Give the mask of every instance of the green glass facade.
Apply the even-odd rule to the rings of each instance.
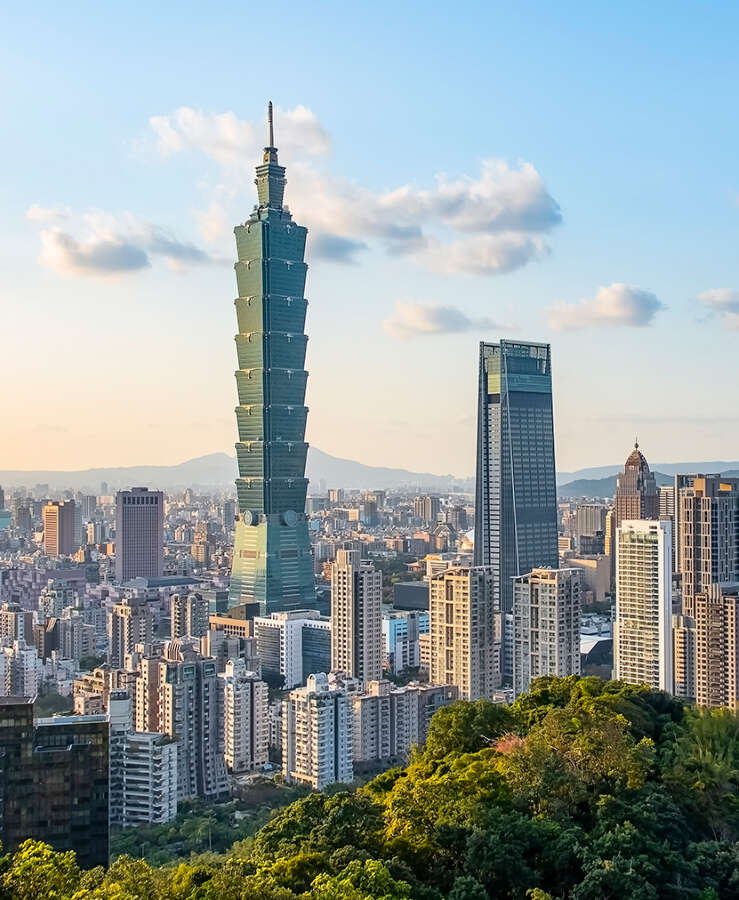
[[[236,374],[238,401],[236,412],[239,440],[236,447],[239,476],[236,481],[239,509],[236,527],[228,607],[258,602],[261,614],[313,606],[315,599],[315,583],[305,507],[307,487],[305,430],[307,411],[305,400],[307,373],[305,369],[306,344],[305,323],[307,303],[304,292],[307,267],[304,258],[307,229],[294,223],[283,202],[286,169],[278,164],[277,149],[269,145],[257,173],[258,203],[247,222],[234,228],[238,258],[235,267],[239,298],[235,299],[238,327],[236,338],[238,367]],[[272,141],[270,107],[270,145]]]

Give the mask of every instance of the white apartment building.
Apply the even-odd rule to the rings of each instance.
[[[614,623],[614,657],[615,679],[635,684],[645,684],[656,690],[673,691],[672,604],[671,584],[672,574],[672,539],[670,522],[653,520],[623,520],[616,534],[616,619]]]
[[[257,656],[261,661],[263,674],[281,674],[284,679],[284,688],[289,689],[304,683],[308,675],[327,670],[330,666],[331,624],[329,619],[320,615],[316,610],[294,610],[283,612],[276,612],[268,616],[254,618],[254,634],[256,641]]]
[[[567,676],[580,674],[580,571],[575,568],[560,569],[536,568],[530,573],[514,578],[513,609],[513,688],[515,697],[529,690],[532,680],[541,676]]]
[[[127,655],[133,652],[136,644],[148,644],[152,642],[153,626],[153,618],[147,602],[144,598],[136,597],[125,597],[118,603],[114,604],[108,615],[108,659],[112,668],[124,668]]]
[[[382,574],[370,563],[362,561],[360,552],[355,550],[339,550],[331,570],[331,669],[366,682],[379,680],[382,676],[383,662],[382,612]]]
[[[5,696],[18,696],[33,697],[38,694],[41,685],[43,670],[43,665],[35,647],[29,647],[24,641],[14,641],[12,645],[0,648],[0,656],[2,660],[0,667],[0,676],[2,680],[0,688]]]
[[[268,688],[255,672],[248,671],[244,659],[234,659],[226,662],[225,673],[218,676],[222,684],[222,711],[221,715],[223,750],[226,765],[229,771],[235,773],[249,772],[262,769],[267,762],[270,732]]]
[[[283,737],[282,741],[283,775],[288,783],[304,783],[319,791],[333,783],[350,783],[353,779],[352,752],[352,702],[342,683],[331,681],[327,675],[321,673],[308,677],[306,686],[292,691],[283,702]]]
[[[453,567],[430,578],[430,680],[432,684],[457,686],[461,699],[472,700],[491,698],[501,683],[501,617],[494,605],[495,576],[492,567]]]
[[[131,698],[126,690],[113,690],[109,697],[110,743],[110,823],[120,827],[130,827],[142,824],[162,824],[173,820],[177,813],[177,787],[178,783],[177,742],[166,734],[134,731],[131,710]]]

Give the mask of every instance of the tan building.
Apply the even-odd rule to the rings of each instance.
[[[534,678],[550,675],[563,677],[580,674],[580,571],[574,568],[559,569],[537,568],[528,574],[514,578],[513,605],[513,687],[515,697],[528,691]]]
[[[695,595],[695,698],[698,705],[710,707],[727,707],[735,711],[739,709],[739,682],[737,669],[739,665],[739,584],[725,586],[713,585],[706,590]]]
[[[638,442],[636,442],[633,450],[626,461],[623,473],[618,474],[614,505],[615,529],[619,527],[624,520],[646,520],[657,519],[659,514],[659,496],[654,474],[651,473],[644,455],[640,452]]]
[[[566,557],[562,564],[569,568],[577,568],[580,573],[580,590],[583,607],[589,603],[600,603],[605,601],[606,595],[610,590],[611,581],[610,566],[610,558],[602,554],[587,558],[571,557]]]
[[[332,670],[366,682],[380,680],[382,674],[383,652],[382,623],[382,573],[376,570],[373,565],[361,560],[359,551],[339,550],[331,571],[331,666]]]
[[[432,577],[430,582],[430,682],[439,685],[449,684],[458,687],[460,699],[473,700],[481,698],[491,698],[501,683],[501,614],[494,609],[494,594],[495,576],[492,567],[477,566],[452,568]]]
[[[108,660],[112,668],[124,668],[126,655],[133,652],[137,643],[148,644],[152,642],[153,624],[152,614],[146,599],[135,597],[124,597],[121,602],[114,605],[108,616],[108,635],[109,641]]]
[[[209,610],[208,601],[201,594],[194,592],[184,594],[174,593],[170,598],[171,635],[172,639],[187,637],[199,638],[204,636],[208,630]]]
[[[75,532],[75,503],[72,499],[65,501],[52,501],[43,507],[42,514],[44,537],[44,551],[46,555],[54,557],[72,555],[77,549],[74,542]]]

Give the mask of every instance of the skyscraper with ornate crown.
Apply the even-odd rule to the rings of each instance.
[[[314,605],[315,585],[305,505],[307,489],[305,432],[307,411],[305,400],[307,373],[304,367],[307,341],[305,323],[307,303],[304,294],[307,267],[304,258],[307,229],[294,223],[287,207],[283,205],[286,169],[279,165],[273,134],[272,103],[268,107],[269,138],[262,164],[256,167],[258,202],[247,222],[234,228],[238,260],[235,265],[238,293],[235,303],[238,325],[236,340],[238,367],[236,374],[238,404],[236,411],[239,441],[236,445],[239,476],[236,481],[239,509],[236,525],[229,600],[229,607],[258,602],[261,614]]]

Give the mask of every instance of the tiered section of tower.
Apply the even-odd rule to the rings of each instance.
[[[305,431],[307,411],[305,404],[307,373],[304,367],[307,339],[304,332],[307,302],[303,294],[307,268],[304,257],[307,229],[295,224],[283,201],[286,169],[278,164],[276,148],[265,147],[264,163],[256,168],[259,203],[246,223],[235,228],[238,260],[235,267],[239,297],[235,301],[239,332],[236,336],[238,367],[236,376],[239,404],[236,409],[239,441],[236,445],[239,476],[236,481],[239,509],[236,526],[229,606],[258,602],[262,614],[283,609],[305,608],[315,602],[315,586],[305,506],[307,488]]]

